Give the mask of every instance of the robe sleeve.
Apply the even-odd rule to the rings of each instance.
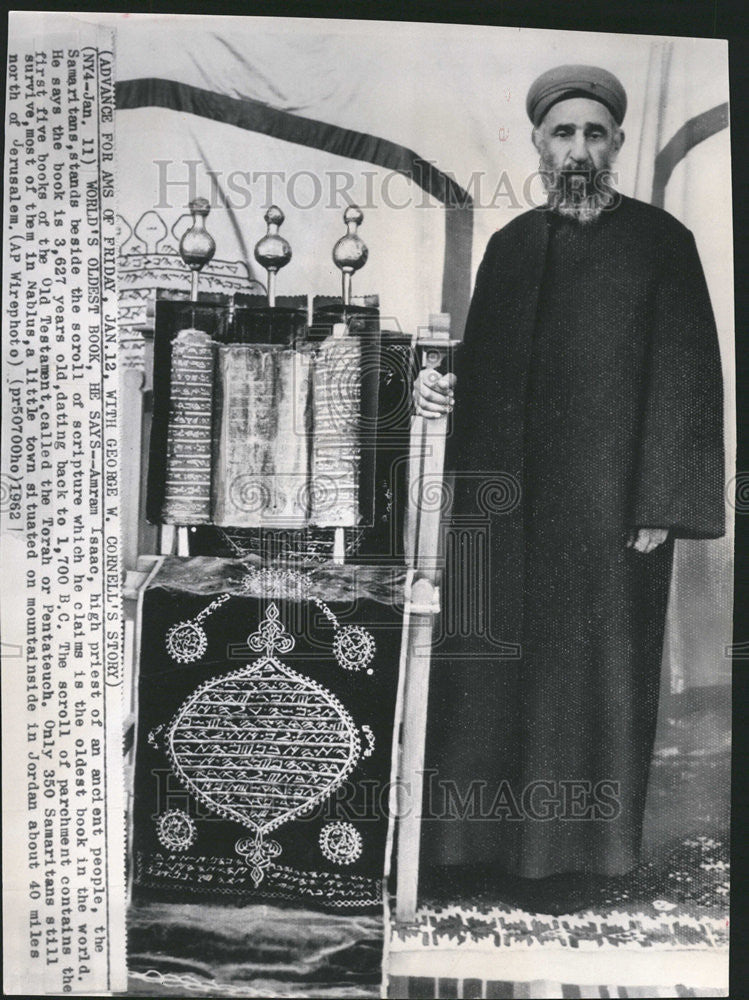
[[[664,250],[664,265],[655,291],[653,317],[646,369],[647,377],[643,404],[638,467],[635,482],[632,527],[666,527],[675,537],[698,538],[719,538],[725,531],[723,424],[723,392],[717,332],[704,274],[692,233],[680,226]]]
[[[453,369],[456,376],[455,397],[455,406],[447,441],[446,460],[446,469],[450,471],[471,466],[470,456],[474,453],[471,439],[477,432],[477,410],[475,404],[480,401],[482,391],[486,392],[485,378],[486,372],[486,356],[485,345],[496,327],[498,311],[495,283],[493,275],[496,252],[496,234],[489,242],[478,270],[462,340],[456,349]]]

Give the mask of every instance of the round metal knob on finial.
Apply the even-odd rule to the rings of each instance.
[[[216,247],[214,239],[206,229],[205,220],[210,211],[209,202],[204,198],[196,198],[189,203],[189,209],[193,218],[193,224],[184,234],[180,242],[180,254],[185,264],[194,272],[200,271],[214,256]]]
[[[259,240],[255,247],[254,254],[257,261],[269,272],[276,272],[287,264],[292,256],[291,248],[287,240],[279,234],[278,229],[285,219],[283,211],[273,204],[265,213],[264,219],[268,227],[266,235]]]
[[[346,223],[353,223],[356,225],[360,225],[363,220],[363,213],[359,207],[352,204],[345,209],[343,218]]]
[[[335,245],[333,251],[333,259],[337,267],[343,271],[351,273],[359,269],[366,263],[368,256],[368,249],[357,232],[357,227],[363,222],[363,214],[357,206],[349,206],[344,213],[344,221],[347,226],[347,232]]]
[[[342,271],[343,279],[343,299],[344,305],[350,305],[350,280],[353,273],[363,267],[367,260],[369,251],[366,245],[358,234],[357,227],[363,222],[363,213],[357,206],[351,205],[346,208],[343,217],[347,227],[347,232],[334,246],[332,255],[334,263]]]
[[[285,220],[285,216],[282,210],[277,205],[271,205],[266,212],[264,216],[264,221],[269,225],[274,225],[277,227],[281,225]]]
[[[255,258],[268,273],[268,305],[275,306],[275,274],[290,262],[292,256],[292,252],[289,242],[277,232],[285,219],[283,211],[277,206],[271,205],[264,215],[264,219],[267,225],[267,234],[259,240],[254,249]]]

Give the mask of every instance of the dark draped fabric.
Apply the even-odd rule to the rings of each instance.
[[[287,569],[290,578],[309,582],[310,594],[323,600],[339,625],[337,629],[314,601],[290,596],[272,584],[254,584],[263,597],[242,588],[257,568],[240,560],[168,558],[144,594],[140,653],[131,864],[135,905],[149,901],[238,905],[268,901],[348,912],[380,908],[388,821],[387,804],[402,617],[397,603],[404,587],[402,572],[388,567],[321,564],[304,574]],[[193,620],[220,594],[231,597],[202,621],[207,640],[204,654],[180,663],[169,654],[165,640],[172,626]],[[278,635],[293,637],[294,646],[276,645],[273,664],[257,667],[263,651],[249,644],[248,635],[267,630],[271,605],[276,605]],[[275,852],[256,881],[248,852],[258,826]],[[368,634],[374,655],[366,670],[356,634],[340,635],[348,625]],[[308,796],[309,810],[293,812],[300,794]],[[335,653],[335,636],[341,637],[344,656]],[[279,567],[263,567],[267,573],[282,573]],[[350,749],[350,771],[342,766]]]
[[[716,331],[703,272],[691,233],[662,210],[626,198],[592,224],[581,226],[541,210],[524,214],[493,237],[481,264],[459,359],[453,431],[448,446],[449,466],[456,474],[453,526],[463,540],[473,530],[485,533],[489,598],[470,636],[446,636],[432,672],[426,758],[428,774],[423,864],[485,865],[533,879],[572,870],[621,875],[637,863],[657,709],[660,665],[674,538],[718,538],[724,529],[721,372]],[[627,547],[628,532],[639,527],[668,528],[669,541],[648,555]],[[493,476],[515,483],[518,503],[487,507],[479,485]],[[463,543],[447,568],[447,575],[474,572]]]

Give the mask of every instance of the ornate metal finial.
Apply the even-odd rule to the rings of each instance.
[[[268,226],[266,235],[259,240],[255,247],[254,254],[256,259],[268,273],[267,285],[268,301],[269,306],[275,306],[275,277],[277,272],[291,260],[292,252],[290,245],[286,239],[279,234],[279,228],[285,219],[284,211],[272,204],[263,217]]]
[[[349,306],[351,298],[351,277],[353,273],[363,267],[367,260],[369,251],[366,245],[358,234],[357,227],[363,222],[363,213],[357,206],[351,205],[346,208],[343,217],[347,227],[347,232],[334,246],[332,255],[334,263],[342,271],[342,298],[344,306]]]
[[[205,223],[206,218],[210,211],[208,199],[197,197],[190,202],[189,207],[193,220],[192,226],[184,233],[179,246],[180,254],[184,262],[192,271],[191,294],[192,301],[197,301],[198,276],[203,267],[214,257],[216,247],[215,241],[206,228]]]

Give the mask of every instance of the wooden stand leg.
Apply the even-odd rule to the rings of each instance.
[[[168,524],[163,524],[159,527],[158,550],[158,555],[170,555],[174,553],[176,545],[176,531],[175,526]]]
[[[406,661],[408,667],[404,685],[398,816],[398,853],[396,907],[396,920],[408,922],[414,919],[417,906],[424,771],[424,758],[431,648],[434,620],[439,608],[438,590],[427,579],[420,579],[412,586],[409,606],[410,626],[404,640],[407,644]]]
[[[345,564],[345,529],[340,527],[334,529],[334,544],[332,561],[337,564]]]
[[[176,554],[179,556],[189,556],[189,529],[185,526],[179,526],[176,530]]]
[[[407,558],[410,568],[406,589],[406,610],[401,661],[403,673],[403,688],[400,745],[398,764],[398,860],[395,916],[398,922],[413,921],[417,909],[427,713],[431,651],[435,620],[439,612],[440,532],[445,500],[443,482],[447,417],[430,419],[416,416],[412,423],[409,477],[409,506],[407,512],[405,537]],[[418,338],[416,344],[423,348],[423,366],[434,370],[441,364],[453,342],[446,339]]]

